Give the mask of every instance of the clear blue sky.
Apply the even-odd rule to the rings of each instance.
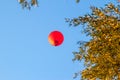
[[[80,47],[75,43],[80,40],[89,40],[89,37],[87,37],[83,34],[81,32],[81,26],[74,28],[75,27],[70,27],[69,28],[68,23],[65,22],[64,18],[71,18],[86,14],[91,12],[89,8],[91,6],[103,7],[105,3],[111,2],[115,2],[115,0],[83,0],[78,4],[75,3],[75,0],[39,0],[39,7],[37,8],[33,8],[29,11],[30,10],[23,10],[16,0],[1,0],[0,5],[0,80],[73,80],[73,74],[78,71],[84,69],[83,63],[81,62],[77,62],[73,63],[72,60],[74,56],[73,56],[72,52],[75,51],[79,51],[78,47]],[[65,39],[62,45],[58,47],[54,47],[49,44],[48,41],[48,37],[49,33],[54,30],[58,30],[62,32],[64,36]],[[74,80],[81,80],[78,78]]]

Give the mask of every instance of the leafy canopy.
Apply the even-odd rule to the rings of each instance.
[[[38,0],[31,0],[30,2],[27,0],[18,0],[18,2],[22,5],[22,9],[23,8],[31,9],[31,6],[38,6]],[[76,3],[79,3],[80,0],[76,0]]]
[[[103,8],[91,7],[92,12],[91,14],[87,14],[84,16],[72,19],[67,19],[67,23],[68,22],[71,24],[69,25],[77,26],[81,24],[86,26],[82,26],[86,28],[84,28],[84,32],[92,38],[89,42],[82,43],[82,45],[80,45],[79,52],[73,52],[75,56],[76,57],[72,60],[79,60],[77,61],[83,60],[86,67],[82,72],[81,70],[82,79],[85,80],[120,80],[120,5],[118,5],[116,6],[111,3],[105,6],[105,8]]]
[[[18,0],[18,1],[22,6],[22,8],[25,8],[30,9],[32,5],[33,6],[38,6],[38,1],[36,0],[32,0],[29,2],[26,0]]]

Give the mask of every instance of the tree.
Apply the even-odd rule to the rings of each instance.
[[[32,0],[29,2],[25,0],[18,0],[18,1],[22,6],[22,8],[25,8],[30,9],[32,5],[33,6],[38,6],[38,1],[36,0]]]
[[[22,5],[22,9],[23,8],[31,9],[31,6],[38,6],[38,0],[32,0],[29,2],[26,0],[18,0],[18,2]],[[80,0],[76,0],[76,3],[79,3]]]
[[[76,57],[72,60],[77,60],[79,61],[84,60],[84,63],[86,68],[82,71],[80,72],[82,77],[82,80],[120,80],[120,5],[118,5],[116,6],[111,3],[105,6],[105,8],[103,8],[91,7],[92,12],[91,14],[87,14],[84,16],[79,16],[78,18],[68,19],[67,18],[67,23],[68,21],[70,25],[77,26],[82,24],[84,28],[84,32],[93,39],[90,40],[90,41],[82,43],[80,41],[80,45],[79,52],[73,52],[75,56]],[[79,73],[75,74],[78,75]]]

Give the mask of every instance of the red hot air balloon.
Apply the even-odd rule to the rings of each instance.
[[[49,43],[54,46],[58,46],[61,45],[64,39],[64,38],[63,34],[59,31],[53,31],[49,34],[48,39]]]

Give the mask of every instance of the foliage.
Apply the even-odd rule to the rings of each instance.
[[[22,8],[26,8],[30,10],[31,8],[31,6],[38,6],[38,0],[32,0],[29,2],[26,0],[19,0],[17,1],[21,4]],[[76,0],[76,3],[79,3],[80,0]]]
[[[73,52],[75,56],[76,57],[72,60],[79,60],[77,61],[84,60],[85,68],[82,72],[81,70],[82,80],[120,80],[120,5],[118,5],[116,6],[111,3],[105,6],[105,8],[103,8],[91,7],[92,13],[90,14],[86,14],[86,15],[81,17],[81,16],[77,18],[69,19],[65,19],[71,24],[69,25],[77,26],[81,24],[86,26],[82,26],[84,27],[84,32],[89,36],[92,38],[89,42],[86,42],[81,45],[79,49],[79,52]]]
[[[31,6],[38,6],[38,1],[36,0],[32,0],[29,2],[25,0],[18,0],[18,2],[22,5],[22,9],[23,8],[31,9]]]
[[[79,3],[80,0],[76,0],[76,3]]]

